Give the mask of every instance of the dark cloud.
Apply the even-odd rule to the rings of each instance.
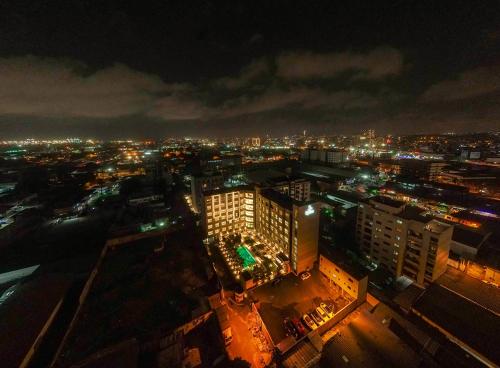
[[[326,109],[341,109],[370,108],[378,105],[379,101],[374,97],[358,91],[338,91],[331,94],[320,89],[302,88],[296,88],[285,91],[276,89],[271,89],[257,97],[251,98],[244,96],[237,99],[228,101],[220,113],[222,117],[227,118],[241,115],[254,114],[281,109],[291,106],[307,109],[319,108],[322,107]]]
[[[460,74],[456,79],[443,81],[437,83],[429,87],[422,96],[422,100],[426,102],[436,102],[460,100],[476,97],[500,91],[500,66],[482,67],[466,71]]]
[[[269,63],[266,59],[262,58],[254,61],[242,69],[241,73],[236,77],[224,77],[219,79],[215,81],[215,85],[223,87],[231,90],[241,88],[246,86],[254,80],[259,77],[266,73],[270,73]]]
[[[288,80],[289,79],[333,78],[344,72],[355,72],[355,79],[380,79],[389,76],[399,75],[402,71],[403,65],[403,57],[400,51],[389,47],[381,47],[366,53],[343,52],[333,53],[291,52],[280,55],[277,59],[277,75]]]
[[[70,117],[109,118],[147,113],[157,116],[184,118],[193,114],[195,108],[193,102],[175,96],[190,92],[191,87],[186,84],[166,84],[157,76],[136,71],[120,63],[91,73],[84,65],[80,63],[28,56],[29,57],[0,59],[0,115],[21,115],[41,117]]]
[[[98,132],[100,126],[109,133],[116,134],[128,131],[139,137],[141,129],[172,134],[236,134],[241,131],[256,134],[261,130],[274,134],[291,134],[304,129],[324,133],[330,131],[356,132],[360,129],[376,126],[379,131],[397,132],[422,132],[431,128],[437,131],[456,130],[494,126],[500,117],[500,112],[492,99],[482,99],[481,103],[463,104],[462,101],[485,95],[497,96],[500,88],[498,67],[478,68],[461,73],[456,79],[434,83],[422,94],[412,94],[405,90],[402,53],[394,48],[378,48],[366,53],[282,53],[275,57],[257,58],[235,75],[209,80],[205,83],[165,83],[158,75],[137,71],[121,63],[95,70],[82,63],[70,60],[30,57],[0,58],[0,124],[9,129],[22,124],[58,127],[58,133],[66,123],[67,131],[81,131]],[[335,78],[345,73],[348,78]]]

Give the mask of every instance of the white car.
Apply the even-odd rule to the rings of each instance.
[[[306,280],[311,277],[311,274],[308,272],[303,272],[300,276],[301,280]]]
[[[312,330],[315,330],[318,326],[312,319],[309,315],[305,314],[304,313],[303,320],[308,327]]]
[[[320,306],[322,310],[326,312],[329,317],[333,317],[333,311],[331,307],[326,305],[325,303],[320,303]]]
[[[317,306],[316,311],[324,321],[328,321],[330,318],[330,317],[327,312],[320,307],[318,307]]]

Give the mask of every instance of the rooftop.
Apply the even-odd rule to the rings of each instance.
[[[260,192],[261,195],[267,199],[271,201],[276,203],[282,207],[286,208],[290,210],[293,208],[293,204],[302,204],[301,202],[297,201],[290,197],[284,194],[283,194],[271,189],[265,189]]]
[[[103,260],[87,299],[63,349],[60,359],[62,365],[78,362],[87,356],[126,339],[135,338],[141,339],[146,335],[162,330],[166,333],[184,324],[209,309],[206,297],[210,291],[208,278],[205,270],[210,268],[204,258],[204,253],[196,234],[190,234],[186,229],[169,235],[164,242],[165,250],[158,252],[153,251],[162,243],[162,236],[143,239],[129,243],[109,252]]]
[[[368,202],[373,204],[373,202],[379,203],[385,205],[395,208],[400,208],[404,206],[405,202],[392,199],[392,198],[385,196],[376,196],[368,199]]]
[[[254,190],[253,186],[249,185],[240,185],[242,186],[230,187],[225,187],[217,189],[212,190],[204,191],[204,196],[205,196],[228,193],[239,191],[252,191]]]
[[[323,350],[319,366],[324,368],[337,367],[355,367],[374,368],[399,367],[416,368],[420,366],[421,360],[417,354],[407,345],[384,325],[378,321],[376,317],[367,310],[363,310],[358,317],[354,319],[346,326],[341,326],[338,334],[333,337]]]
[[[485,234],[481,232],[473,230],[460,225],[456,225],[453,232],[452,240],[459,243],[464,244],[470,247],[478,249],[481,244],[485,241],[489,234]]]
[[[420,314],[444,331],[497,364],[500,364],[500,352],[497,337],[500,330],[500,319],[498,315],[484,308],[471,300],[464,297],[439,284],[431,284],[426,290],[415,302],[412,309]]]
[[[451,227],[453,226],[448,224],[447,224],[441,221],[439,221],[435,219],[432,219],[426,226],[426,230],[427,230],[433,233],[439,234],[445,231]]]
[[[398,215],[398,217],[400,217],[404,219],[409,220],[417,221],[423,223],[427,223],[431,221],[433,219],[426,217],[421,213],[426,212],[420,208],[412,206],[406,206],[403,211],[401,211]]]
[[[366,270],[361,266],[352,258],[342,250],[330,248],[331,247],[322,246],[320,249],[320,255],[322,255],[341,268],[350,275],[356,279],[360,280],[367,276]]]
[[[2,366],[9,367],[19,366],[55,310],[59,303],[64,297],[71,283],[67,277],[54,274],[39,275],[33,279],[17,284],[9,289],[10,296],[6,297],[0,305],[0,324],[1,328],[0,339],[0,359]]]
[[[499,315],[500,315],[500,293],[497,287],[485,283],[477,279],[472,277],[465,273],[450,267],[449,267],[445,273],[438,278],[436,282],[482,306],[483,308],[488,309]]]

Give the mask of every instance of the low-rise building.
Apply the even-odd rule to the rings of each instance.
[[[329,282],[334,284],[359,302],[364,302],[366,299],[368,282],[368,278],[367,274],[354,264],[343,252],[326,249],[321,249],[319,257],[319,271],[328,278]]]
[[[434,181],[441,175],[443,170],[448,164],[442,161],[421,160],[417,159],[403,159],[398,161],[400,168],[400,175],[405,178],[409,178],[430,181]]]

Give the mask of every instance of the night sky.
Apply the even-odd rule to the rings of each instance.
[[[378,132],[395,134],[482,131],[500,128],[500,1],[494,1],[332,1],[189,1],[136,1],[134,6],[125,1],[64,1],[0,0],[0,138],[55,137],[135,138],[140,137],[190,136],[281,135],[301,133],[305,129],[314,134],[355,133],[373,127]]]

